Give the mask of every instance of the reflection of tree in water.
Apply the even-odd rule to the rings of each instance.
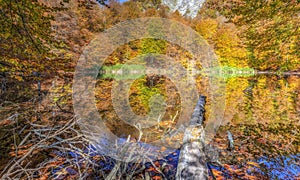
[[[165,130],[172,128],[176,123],[176,119],[179,117],[175,117],[176,113],[180,112],[180,97],[174,84],[167,78],[160,76],[151,75],[140,78],[134,81],[129,90],[129,100],[131,110],[137,115],[145,115],[150,112],[151,103],[153,106],[152,112],[161,110],[160,106],[163,106],[166,108],[165,114],[161,116],[158,122],[158,118],[152,117],[156,119],[153,126],[148,128],[143,129],[145,137],[142,138],[145,140],[158,139],[163,135]],[[137,138],[138,134],[138,130],[132,125],[128,124],[118,117],[116,113],[114,112],[112,104],[110,100],[111,96],[110,97],[111,88],[103,88],[102,84],[110,81],[101,79],[96,87],[96,93],[97,107],[99,107],[99,111],[106,120],[106,123],[113,133],[120,137],[126,137],[130,134],[132,138]],[[152,99],[157,95],[155,94],[159,94],[165,101],[162,105],[160,101],[159,102],[159,106],[155,106],[155,100],[159,100],[158,98]],[[125,106],[123,101],[118,102],[123,111]],[[151,79],[154,79],[153,85],[150,84]],[[143,122],[148,123],[150,119],[149,120],[145,119]],[[119,84],[120,85],[125,82],[120,81]],[[124,99],[124,97],[119,97],[120,99]],[[128,89],[125,88],[124,91],[127,91]]]

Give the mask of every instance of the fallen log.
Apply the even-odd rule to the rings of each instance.
[[[204,138],[204,130],[202,124],[203,124],[204,116],[205,109],[204,108],[206,100],[206,96],[200,96],[191,118],[189,126],[187,127],[185,131],[183,140],[183,144],[181,148],[177,168],[176,179],[181,180],[197,180],[208,179],[208,170],[206,164],[206,157],[204,149],[205,149]]]

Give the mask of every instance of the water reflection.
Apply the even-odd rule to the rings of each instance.
[[[230,122],[234,124],[247,123],[245,124],[266,123],[299,123],[300,118],[300,102],[299,104],[300,98],[299,94],[300,86],[300,78],[296,76],[283,77],[273,76],[257,76],[249,78],[232,78],[227,80],[227,89],[226,100],[227,100],[225,116],[225,122]]]
[[[232,125],[245,124],[267,123],[270,124],[279,123],[299,125],[300,115],[300,78],[296,76],[281,77],[273,75],[270,76],[262,75],[250,77],[233,77],[226,79],[226,107],[223,120],[221,125],[234,124]],[[149,108],[145,106],[150,98],[145,92],[151,94],[153,90],[158,91],[167,98],[166,107],[167,105],[167,114],[161,119],[157,121],[158,125],[146,129],[148,137],[143,137],[144,141],[161,137],[165,133],[169,132],[170,128],[176,124],[176,114],[180,109],[180,98],[176,88],[169,79],[163,78],[158,78],[158,82],[155,87],[141,87],[148,83],[147,77],[143,80],[137,80],[131,85],[129,101],[131,107],[136,114],[146,114]],[[113,133],[120,137],[127,138],[129,134],[134,138],[138,139],[139,132],[136,128],[125,123],[115,114],[113,106],[111,102],[111,96],[113,80],[106,80],[102,79],[98,81],[96,88],[96,99],[97,107],[100,113]],[[198,77],[197,82],[197,88],[200,94],[203,94],[208,97],[210,92],[208,78]],[[210,98],[208,98],[206,108],[206,119],[212,115],[212,103]],[[180,139],[182,136],[178,136]]]
[[[218,131],[217,137],[213,140],[213,144],[223,151],[222,163],[233,164],[244,164],[248,161],[252,160],[265,165],[259,167],[261,170],[268,169],[259,173],[264,176],[275,177],[278,173],[287,174],[293,173],[299,171],[299,165],[290,165],[299,161],[299,156],[291,156],[289,160],[293,162],[289,165],[285,164],[275,170],[270,166],[274,166],[274,160],[282,154],[290,155],[299,153],[300,149],[299,144],[300,106],[300,80],[299,76],[290,76],[282,77],[274,75],[259,75],[250,77],[232,77],[225,79],[226,85],[226,107],[222,124],[223,125]],[[96,88],[97,92],[96,97],[102,99],[96,102],[99,111],[106,120],[111,131],[121,137],[126,138],[129,134],[133,139],[137,139],[139,131],[134,127],[130,127],[122,123],[114,113],[113,108],[109,99],[110,95],[112,80],[108,80],[100,79]],[[169,132],[164,126],[171,127],[174,122],[176,123],[176,111],[168,111],[168,118],[161,120],[160,125],[156,126],[147,130],[148,138],[160,138]],[[170,93],[168,97],[175,109],[180,110],[180,99],[176,93],[176,89],[168,79],[156,80],[165,83],[163,87],[160,83],[163,95],[166,92]],[[147,113],[139,99],[138,86],[133,86],[131,91],[135,95],[130,97],[130,103],[135,113],[139,114]],[[197,88],[200,93],[209,97],[208,78],[197,77]],[[227,140],[225,132],[229,129],[233,133],[235,144],[235,150],[232,152],[226,152]],[[205,108],[206,110],[206,118],[211,115],[211,102],[209,98]],[[168,140],[178,143],[182,138],[182,134]],[[169,147],[163,148],[152,147],[156,151],[166,151]],[[147,142],[146,138],[141,141],[149,149]],[[139,85],[139,80],[138,82],[132,85]],[[142,82],[147,83],[147,78]]]
[[[298,177],[299,177],[300,167],[299,163],[300,155],[300,154],[295,154],[297,155],[283,156],[279,156],[275,158],[262,157],[257,160],[257,162],[264,168],[260,171],[264,176],[268,177],[271,179],[279,179],[292,180]]]

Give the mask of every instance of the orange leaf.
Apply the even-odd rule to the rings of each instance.
[[[247,162],[248,165],[251,165],[259,168],[260,166],[258,163],[254,162]]]
[[[161,180],[161,177],[159,176],[153,176],[153,180]]]
[[[214,169],[212,169],[212,171],[215,177],[216,176],[221,176],[222,172]]]

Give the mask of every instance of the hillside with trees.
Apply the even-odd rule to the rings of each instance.
[[[213,97],[224,97],[220,111],[223,118],[211,141],[205,145],[207,155],[208,179],[298,179],[300,170],[299,160],[300,154],[300,23],[300,2],[296,0],[285,1],[275,0],[207,0],[201,4],[197,16],[191,16],[188,9],[182,15],[180,8],[194,5],[184,4],[168,6],[169,1],[151,0],[130,0],[123,2],[113,0],[0,0],[0,8],[0,177],[6,179],[175,179],[180,147],[168,155],[169,146],[154,146],[151,142],[169,135],[166,144],[175,144],[182,141],[183,134],[174,134],[184,107],[179,83],[164,75],[154,74],[163,61],[169,61],[181,67],[168,70],[181,77],[180,70],[184,69],[187,73],[194,72],[193,76],[197,93],[206,96],[204,128],[210,124],[206,120],[214,115]],[[199,35],[213,51],[218,65],[211,68],[203,66],[192,53],[178,44],[165,40],[167,30],[158,32],[159,27],[164,27],[163,20],[141,28],[150,35],[163,37],[159,39],[149,38],[136,39],[121,45],[108,55],[99,69],[99,73],[95,81],[92,101],[107,128],[125,143],[116,150],[120,154],[134,151],[145,156],[130,157],[136,161],[124,162],[99,150],[94,141],[85,136],[85,129],[81,128],[82,119],[76,115],[74,108],[74,80],[78,64],[89,53],[101,54],[96,47],[93,52],[87,51],[97,43],[97,38],[124,23],[139,18],[160,18],[178,23]],[[118,86],[128,94],[128,103],[132,112],[137,116],[145,116],[154,111],[153,104],[161,103],[157,112],[165,108],[165,114],[144,122],[152,125],[146,128],[141,128],[141,124],[130,124],[120,118],[115,105],[125,109],[126,104],[121,103],[123,93],[113,91]],[[115,31],[116,39],[121,38],[122,34],[133,36],[139,33],[139,29],[133,29],[131,33]],[[182,29],[178,28],[178,34],[172,34],[184,42],[189,38],[189,34],[181,34]],[[213,87],[212,80],[218,80],[215,86],[221,86],[223,91],[212,95]],[[139,149],[143,146],[150,149],[148,154],[143,154]],[[193,99],[189,106],[193,109],[199,99]],[[191,92],[192,87],[186,86],[182,92]],[[153,72],[146,72],[145,66],[153,68]],[[153,158],[150,153],[164,154]],[[122,82],[128,79],[129,85]],[[138,147],[130,151],[131,146]],[[184,117],[188,122],[191,117]],[[106,45],[104,40],[100,45]],[[120,101],[115,103],[113,98]]]

